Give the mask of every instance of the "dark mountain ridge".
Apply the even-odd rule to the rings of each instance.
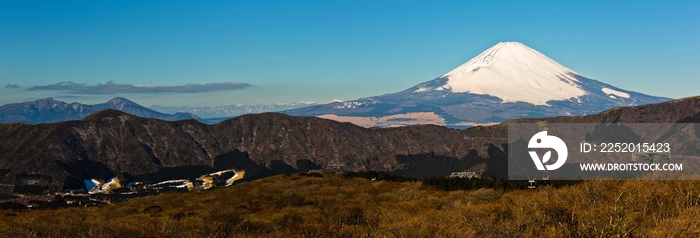
[[[71,175],[61,164],[69,164],[85,160],[94,161],[105,165],[114,174],[128,173],[134,175],[154,173],[164,168],[198,165],[214,167],[218,156],[241,150],[242,156],[263,168],[278,167],[285,165],[297,169],[300,160],[306,160],[326,170],[337,168],[350,171],[389,171],[420,177],[440,174],[446,171],[462,169],[475,164],[485,164],[489,175],[503,175],[505,149],[508,123],[545,121],[550,123],[559,122],[589,123],[636,122],[696,122],[700,115],[700,97],[692,97],[659,104],[630,107],[615,108],[599,114],[580,117],[560,117],[540,119],[521,119],[511,120],[499,125],[459,130],[433,125],[412,126],[393,128],[363,128],[350,123],[344,123],[313,117],[299,117],[276,113],[269,113],[246,115],[227,120],[214,125],[206,125],[194,120],[170,121],[138,117],[116,110],[106,110],[95,113],[82,120],[38,125],[14,124],[0,125],[0,169],[7,171],[0,181],[6,183],[14,181],[23,174],[39,174],[51,177],[54,188],[59,189]],[[452,168],[422,168],[431,164],[438,164]]]

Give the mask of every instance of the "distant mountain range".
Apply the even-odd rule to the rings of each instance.
[[[339,169],[351,171],[377,170],[413,177],[444,176],[452,171],[477,170],[484,176],[504,177],[506,172],[507,123],[492,126],[458,130],[432,125],[412,126],[396,128],[363,128],[352,124],[312,117],[299,117],[276,113],[252,114],[230,119],[214,125],[207,125],[191,120],[173,122],[137,117],[115,110],[105,110],[93,114],[82,120],[38,125],[14,124],[0,124],[0,183],[12,183],[42,176],[56,190],[82,184],[83,179],[91,179],[95,168],[100,168],[103,174],[123,174],[138,175],[155,173],[168,168],[181,168],[168,171],[187,171],[187,166],[200,165],[215,167],[216,162],[230,158],[232,165],[247,168],[246,176],[260,176],[272,174],[276,171],[302,171],[317,167],[326,170]],[[597,114],[579,117],[559,117],[540,119],[518,119],[507,122],[612,123],[617,122],[636,123],[677,122],[700,123],[700,96],[657,104],[616,108]],[[683,129],[683,143],[697,147],[700,143],[700,126],[691,126]]]
[[[425,82],[400,92],[342,102],[335,102],[298,109],[283,112],[291,115],[314,116],[353,123],[367,127],[386,127],[419,124],[433,124],[457,127],[499,123],[509,119],[518,118],[587,115],[596,113],[615,107],[640,105],[663,102],[672,99],[651,96],[618,88],[587,77],[565,67],[541,53],[518,42],[502,42],[492,47],[455,69],[433,80]]]
[[[154,105],[149,108],[163,113],[176,114],[174,113],[184,112],[193,114],[201,118],[229,118],[247,114],[271,112],[277,112],[287,110],[294,109],[316,105],[316,103],[310,102],[302,102],[295,103],[280,103],[272,104],[250,105],[236,105],[205,107],[186,107],[162,106]]]
[[[115,109],[133,115],[146,118],[152,118],[170,121],[175,121],[193,119],[206,124],[214,124],[233,117],[246,114],[270,112],[275,112],[315,105],[315,103],[306,102],[252,105],[235,105],[211,107],[176,107],[154,106],[147,108],[125,98],[117,97],[105,103],[90,105],[83,104],[75,102],[69,103],[59,101],[49,98],[26,102],[9,104],[0,106],[0,123],[8,124],[21,122],[29,124],[50,123],[74,120],[80,120],[93,113],[107,109]]]
[[[33,101],[20,103],[16,103],[0,106],[0,123],[15,123],[20,122],[30,124],[49,123],[76,120],[80,120],[93,113],[107,109],[115,109],[136,116],[149,118],[153,118],[170,121],[184,120],[191,119],[200,120],[200,118],[190,113],[180,113],[168,114],[159,112],[142,106],[125,98],[117,97],[105,103],[90,105],[75,103],[67,103],[49,98]]]

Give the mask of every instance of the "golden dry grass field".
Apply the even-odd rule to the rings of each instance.
[[[185,193],[172,193],[134,199],[126,202],[86,208],[78,207],[52,210],[16,211],[8,210],[0,211],[0,236],[7,237],[698,237],[700,233],[700,181],[588,181],[556,188],[551,186],[537,189],[504,191],[483,188],[474,190],[446,191],[424,186],[419,182],[393,182],[344,177],[326,174],[323,178],[298,175],[281,175],[239,184],[226,188]]]

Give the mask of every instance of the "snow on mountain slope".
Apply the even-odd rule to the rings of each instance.
[[[611,89],[603,87],[601,90],[605,93],[609,95],[614,95],[625,98],[629,98],[631,96],[627,93],[626,93]]]
[[[657,97],[625,90],[584,76],[558,63],[545,55],[518,42],[500,42],[464,64],[437,78],[399,92],[364,98],[352,101],[336,102],[285,111],[290,115],[317,116],[352,122],[366,127],[377,126],[382,127],[399,126],[413,124],[442,124],[455,127],[499,123],[512,118],[567,116],[594,114],[614,107],[640,105],[668,101],[669,98]],[[429,121],[416,119],[413,115],[438,115]]]
[[[551,100],[562,100],[579,97],[586,93],[577,83],[581,83],[573,76],[578,74],[537,51],[518,42],[501,42],[485,51],[476,57],[442,76],[448,79],[447,83],[438,89],[446,89],[459,93],[463,92],[490,95],[500,98],[505,102],[513,102],[520,101],[542,106]]]

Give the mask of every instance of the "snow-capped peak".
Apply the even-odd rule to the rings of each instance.
[[[548,100],[564,100],[581,96],[587,94],[580,86],[579,81],[573,75],[580,75],[553,60],[541,53],[518,42],[500,42],[466,63],[443,75],[442,78],[448,78],[446,84],[435,90],[450,90],[454,92],[465,92],[490,95],[500,98],[505,102],[514,102],[519,101],[531,103],[537,105],[545,105]]]
[[[125,98],[121,97],[116,97],[106,102],[109,104],[116,105],[129,104],[133,104],[135,103]]]

